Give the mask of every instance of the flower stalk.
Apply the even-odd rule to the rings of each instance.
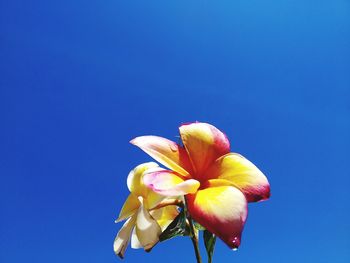
[[[188,222],[190,231],[190,235],[193,246],[194,249],[197,262],[198,263],[202,263],[198,241],[198,237],[197,232],[194,226],[193,221],[187,209],[187,202],[185,197],[185,202],[186,206],[185,207],[186,211],[186,215]]]

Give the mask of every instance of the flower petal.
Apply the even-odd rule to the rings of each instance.
[[[155,219],[161,228],[162,231],[164,231],[175,218],[179,213],[177,206],[173,205],[171,205],[158,209],[150,211],[151,216]]]
[[[129,218],[124,224],[118,233],[114,241],[113,247],[114,249],[115,254],[122,258],[124,257],[124,254],[130,240],[131,231],[132,231],[136,221],[136,216]]]
[[[264,174],[252,163],[241,155],[234,153],[230,153],[216,160],[214,164],[210,167],[206,173],[205,177],[210,178],[214,178],[223,179],[229,181],[243,192],[247,198],[248,202],[253,202],[268,199],[270,195],[270,186],[268,181]]]
[[[232,186],[221,186],[211,187],[208,185],[210,187],[199,191],[195,194],[186,196],[189,212],[193,219],[223,240],[230,248],[234,249],[239,247],[241,238],[241,235],[247,215],[247,202],[245,197],[240,190]]]
[[[212,125],[205,123],[192,123],[190,124],[182,125],[179,129],[182,140],[185,147],[188,153],[190,159],[197,178],[201,177],[202,174],[211,163],[221,156],[230,152],[230,144],[225,134]]]
[[[157,163],[153,162],[148,163],[144,163],[134,168],[129,174],[127,180],[127,184],[129,189],[136,197],[139,196],[143,197],[146,201],[144,205],[149,209],[153,208],[155,206],[164,199],[164,197],[154,192],[145,185],[143,181],[143,177],[145,173],[165,170],[160,168]],[[138,204],[140,202],[137,200]]]
[[[136,232],[136,228],[134,228],[132,232],[131,239],[131,246],[134,250],[135,249],[143,248],[137,236]]]
[[[175,171],[184,176],[188,176],[189,172],[191,172],[191,166],[186,150],[173,141],[161,137],[155,136],[141,136],[129,141],[133,144],[139,147],[157,161],[173,171]]]
[[[165,171],[161,171],[145,174],[144,177],[144,183],[151,189],[155,192],[165,196],[178,196],[196,192],[200,185],[198,181],[193,179],[183,180],[180,176],[173,172],[164,170]]]
[[[143,184],[142,177],[144,173],[148,171],[152,171],[161,169],[157,163],[153,162],[147,162],[149,163],[144,163],[137,166],[132,170],[130,172],[127,178],[127,185],[130,191],[131,192],[137,196],[141,196],[145,197],[147,194],[147,187]]]
[[[166,198],[165,196],[155,192],[152,189],[148,188],[148,193],[146,198],[144,198],[144,204],[147,209],[152,209],[156,206],[163,200]]]
[[[152,218],[152,217],[147,209],[142,205],[139,209],[137,216],[136,225],[136,234],[139,241],[146,251],[150,251],[155,244],[159,241],[159,236],[161,233],[161,229],[156,220]]]
[[[127,218],[136,213],[140,205],[140,203],[138,199],[135,195],[131,193],[128,197],[123,206],[121,210],[118,218],[115,222],[119,222]]]

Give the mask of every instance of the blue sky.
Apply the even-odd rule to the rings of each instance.
[[[20,262],[119,262],[112,249],[113,240],[121,225],[113,223],[127,195],[126,176],[131,168],[151,158],[127,142],[135,136],[150,134],[176,139],[178,124],[196,120],[212,123],[226,133],[231,140],[232,150],[243,154],[263,170],[271,182],[272,194],[271,200],[249,205],[249,214],[240,249],[233,253],[220,241],[217,245],[213,262],[327,262],[341,263],[350,261],[349,151],[350,145],[350,2],[345,0],[319,0],[161,1],[24,1],[15,0],[0,2],[0,176],[0,261],[5,263]],[[149,255],[140,250],[127,249],[125,262],[195,262],[190,240],[179,238],[158,245]]]

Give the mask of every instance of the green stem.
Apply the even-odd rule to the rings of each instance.
[[[198,237],[195,230],[193,223],[193,221],[191,217],[188,212],[187,207],[187,202],[185,197],[185,202],[186,206],[185,207],[186,211],[186,215],[189,225],[190,231],[190,235],[191,239],[194,249],[197,262],[198,263],[202,263],[202,261],[200,253],[198,241]]]

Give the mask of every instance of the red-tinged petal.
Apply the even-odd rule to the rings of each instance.
[[[188,176],[191,171],[191,165],[187,153],[185,149],[174,142],[164,138],[156,136],[141,136],[129,141],[133,144],[139,147],[157,161],[173,171],[175,171],[183,176]]]
[[[179,127],[181,138],[190,158],[193,168],[195,172],[195,178],[201,178],[203,173],[208,167],[214,161],[221,156],[230,152],[230,144],[225,134],[212,125],[205,123],[193,123],[189,124],[183,125]]]
[[[220,186],[210,187],[210,183],[207,183],[209,187],[198,191],[196,194],[188,195],[186,196],[189,212],[193,219],[224,241],[230,248],[235,249],[239,247],[241,239],[241,235],[247,215],[247,202],[245,197],[240,190],[232,186]]]
[[[248,202],[253,202],[268,199],[270,195],[270,186],[268,181],[264,174],[252,163],[241,155],[234,153],[230,153],[216,160],[214,164],[207,170],[205,177],[208,179],[223,179],[229,181],[243,192],[247,198]]]
[[[168,196],[176,196],[185,195],[189,193],[195,193],[201,184],[198,181],[193,179],[189,179],[185,180],[175,173],[171,171],[167,171],[162,171],[150,173],[144,175],[144,184],[148,186],[152,190],[157,193],[161,195]]]

